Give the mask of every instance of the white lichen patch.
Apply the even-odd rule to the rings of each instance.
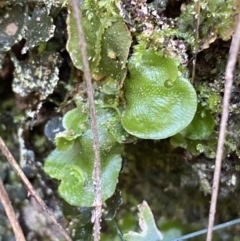
[[[39,56],[34,56],[26,61],[19,61],[15,58],[12,58],[15,66],[14,77],[12,85],[13,91],[22,97],[27,97],[30,93],[35,92],[39,96],[40,100],[44,100],[47,96],[53,92],[57,84],[58,80],[59,69],[58,68],[61,61],[59,55],[56,53],[52,53],[46,52]]]

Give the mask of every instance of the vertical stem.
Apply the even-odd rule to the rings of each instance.
[[[194,27],[194,31],[195,45],[193,51],[193,63],[192,74],[192,78],[191,82],[194,83],[196,73],[196,69],[197,55],[199,48],[199,42],[198,44],[199,38],[199,33],[200,15],[200,9],[201,11],[200,4],[200,0],[197,0],[197,2],[195,2],[195,8],[194,6],[195,13],[193,17]]]
[[[97,122],[95,113],[94,92],[91,79],[91,75],[88,60],[86,46],[82,24],[81,19],[81,13],[79,9],[79,6],[76,0],[71,0],[74,16],[76,23],[79,42],[79,47],[81,51],[82,56],[83,68],[86,82],[88,98],[89,102],[90,113],[91,125],[93,136],[93,147],[95,156],[93,176],[94,180],[94,187],[95,197],[94,204],[95,208],[93,214],[92,219],[94,222],[94,241],[100,240],[100,233],[101,225],[100,227],[101,217],[102,202],[101,177],[101,172],[100,153],[98,135]]]
[[[220,174],[221,170],[221,166],[225,139],[225,134],[229,111],[229,105],[231,93],[231,89],[233,81],[233,74],[236,63],[239,50],[240,40],[240,14],[239,17],[237,28],[232,38],[231,46],[230,47],[229,56],[226,68],[225,77],[225,85],[223,102],[222,111],[222,115],[220,127],[219,137],[215,163],[215,168],[213,181],[212,192],[211,202],[209,214],[209,221],[208,228],[207,237],[206,241],[211,241],[212,237],[212,232],[213,228],[216,209],[217,198],[218,194]]]

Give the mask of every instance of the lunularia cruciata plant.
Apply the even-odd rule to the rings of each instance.
[[[159,241],[163,239],[163,235],[158,229],[155,223],[153,215],[151,210],[146,201],[143,201],[143,203],[139,205],[138,204],[138,208],[139,214],[138,212],[139,220],[139,225],[141,229],[141,233],[133,232],[131,231],[125,234],[124,235],[123,237],[125,241]]]
[[[174,135],[186,127],[192,120],[195,114],[197,106],[197,97],[194,89],[188,79],[178,76],[178,70],[177,65],[174,60],[169,57],[160,56],[156,51],[148,50],[139,58],[134,55],[130,58],[128,69],[129,67],[130,76],[125,80],[124,87],[125,95],[127,104],[125,109],[122,114],[122,125],[127,132],[139,138],[146,139],[163,139]]]
[[[68,203],[72,205],[89,207],[93,206],[94,198],[94,181],[92,177],[93,167],[94,163],[93,140],[92,134],[90,126],[90,121],[84,109],[78,107],[66,113],[63,119],[64,132],[61,132],[55,137],[56,149],[46,158],[44,170],[52,177],[61,180],[59,188],[59,193]],[[103,108],[97,107],[97,114],[96,112],[99,132],[99,139],[101,159],[101,171],[102,193],[103,201],[112,196],[115,190],[118,178],[118,175],[122,165],[122,160],[120,155],[122,152],[122,145],[116,141],[115,137],[111,133],[108,127],[111,122],[113,126],[116,119],[116,128],[118,131],[117,125],[116,114],[112,111]]]

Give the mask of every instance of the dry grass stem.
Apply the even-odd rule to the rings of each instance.
[[[2,152],[15,171],[22,181],[27,188],[31,196],[33,196],[41,206],[43,209],[43,210],[47,212],[49,216],[52,221],[59,229],[62,234],[66,239],[68,241],[72,241],[71,237],[69,236],[62,226],[58,223],[53,214],[48,208],[44,202],[36,192],[32,185],[27,178],[17,163],[5,144],[1,137],[0,138],[0,148]]]
[[[22,230],[15,215],[13,208],[11,204],[11,202],[5,189],[2,181],[0,177],[0,200],[4,208],[9,221],[13,229],[15,235],[16,241],[26,241]]]
[[[81,14],[79,9],[78,0],[71,0],[74,16],[76,23],[79,42],[79,47],[81,51],[83,64],[83,68],[86,82],[88,98],[89,102],[90,113],[91,125],[93,136],[93,147],[95,156],[94,161],[94,172],[93,170],[94,186],[95,197],[94,204],[95,208],[92,217],[92,221],[94,221],[94,241],[100,240],[101,218],[102,213],[101,212],[102,208],[101,179],[101,171],[100,152],[98,136],[97,122],[95,113],[94,92],[91,79],[91,75],[88,60],[86,46],[83,29],[81,21]]]
[[[218,194],[220,174],[221,170],[221,166],[223,153],[225,138],[226,129],[229,111],[229,105],[233,80],[233,74],[235,67],[239,51],[240,41],[240,14],[239,17],[237,28],[232,38],[231,46],[230,47],[229,56],[226,68],[225,77],[225,85],[223,102],[222,109],[222,115],[220,127],[219,137],[215,163],[215,168],[213,180],[212,193],[210,209],[209,214],[209,220],[207,236],[206,241],[212,241],[212,232],[214,224],[214,220],[215,216],[217,199]]]

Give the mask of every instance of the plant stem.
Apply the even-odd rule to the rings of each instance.
[[[119,227],[114,218],[113,217],[112,222],[117,231],[117,233],[119,237],[121,240],[122,241],[124,241],[123,236],[123,234]]]
[[[21,179],[24,184],[27,188],[29,192],[30,195],[34,197],[41,206],[43,210],[47,212],[50,218],[54,224],[58,227],[60,231],[66,239],[68,241],[72,241],[71,237],[69,236],[62,226],[58,223],[53,214],[48,208],[44,202],[37,193],[17,163],[5,144],[1,137],[0,138],[0,148],[2,152],[17,174]]]
[[[207,229],[205,229],[192,233],[188,234],[178,238],[170,240],[171,241],[180,241],[192,238],[200,235],[205,234],[207,233]],[[233,225],[238,224],[240,223],[240,218],[238,219],[234,219],[236,220],[229,221],[225,223],[214,226],[212,230],[214,231],[228,227]]]
[[[209,214],[209,220],[207,236],[206,241],[211,241],[212,237],[212,230],[213,228],[216,209],[217,198],[218,194],[220,174],[221,170],[221,166],[223,153],[225,139],[226,127],[228,118],[229,110],[229,105],[231,93],[232,84],[233,80],[233,74],[235,67],[239,50],[240,40],[240,14],[239,17],[237,28],[232,38],[231,46],[230,47],[229,56],[226,68],[225,77],[225,85],[223,102],[222,111],[222,115],[220,127],[219,137],[215,163],[215,168],[213,181],[212,192],[211,202]]]
[[[2,181],[0,177],[0,200],[4,208],[9,221],[13,229],[15,236],[16,240],[19,241],[26,241],[22,230],[14,213],[13,206],[12,208],[11,202],[5,189]]]
[[[102,201],[101,178],[101,171],[100,152],[98,136],[97,122],[95,113],[94,92],[91,79],[91,75],[88,60],[86,46],[82,24],[81,19],[81,14],[77,0],[71,0],[71,4],[73,9],[74,16],[76,23],[79,42],[79,47],[81,51],[82,57],[83,66],[84,74],[86,82],[89,105],[90,111],[91,127],[93,135],[93,147],[95,156],[94,161],[93,180],[94,178],[94,189],[95,197],[94,204],[95,208],[92,215],[92,221],[94,221],[94,241],[100,241],[100,231],[101,227],[100,225],[102,213],[101,214],[102,206]]]

